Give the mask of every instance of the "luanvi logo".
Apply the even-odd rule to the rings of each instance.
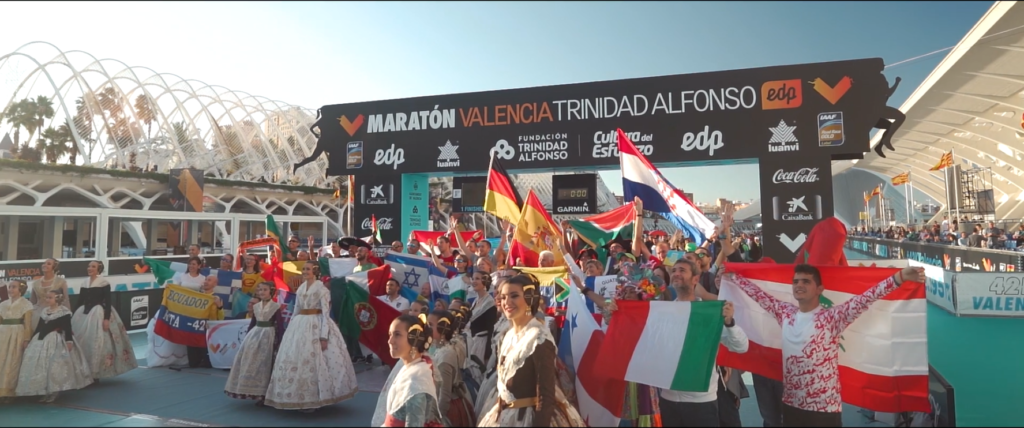
[[[460,159],[457,150],[460,147],[457,145],[453,145],[449,139],[444,146],[437,146],[440,150],[440,154],[438,158],[437,165],[438,168],[460,167]]]
[[[364,116],[360,113],[355,119],[351,121],[344,115],[339,118],[339,122],[341,126],[350,136],[354,136],[354,135],[362,125],[364,121]]]
[[[772,135],[769,141],[769,152],[799,151],[799,142],[795,135],[796,126],[788,125],[781,119],[777,127],[768,127]]]
[[[852,86],[853,81],[850,77],[844,76],[835,86],[831,86],[819,77],[809,83],[813,85],[814,89],[833,105],[835,105],[847,92]]]
[[[781,243],[788,249],[793,253],[795,253],[799,250],[806,240],[806,236],[804,233],[800,233],[795,239],[790,238],[787,234],[783,233],[777,236]]]
[[[799,108],[802,104],[802,85],[800,79],[791,79],[793,80],[774,81],[770,81],[763,84],[761,90],[762,109],[766,110]]]

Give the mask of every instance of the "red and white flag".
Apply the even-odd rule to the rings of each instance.
[[[873,303],[866,312],[844,330],[840,339],[839,376],[843,402],[874,411],[892,413],[917,411],[930,412],[928,393],[927,303],[924,284],[908,283]],[[747,371],[782,381],[782,332],[778,321],[751,298],[726,276],[722,279],[720,299],[734,302],[736,324],[742,328],[750,340],[749,351],[743,354],[734,354],[721,346],[718,361],[719,365]],[[837,266],[818,266],[825,288],[822,298],[822,306],[839,305],[864,292],[896,273],[899,269]],[[793,265],[745,264],[729,263],[727,269],[742,276],[775,298],[796,305],[792,292]]]

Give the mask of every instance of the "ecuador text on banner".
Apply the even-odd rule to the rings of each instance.
[[[154,332],[169,341],[187,346],[206,347],[206,331],[208,321],[218,319],[218,309],[214,302],[214,296],[194,291],[175,285],[170,285],[165,288],[161,310],[161,318],[157,320]]]

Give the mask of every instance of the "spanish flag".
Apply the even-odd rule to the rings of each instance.
[[[953,165],[953,155],[951,151],[942,155],[942,156],[937,164],[928,171],[938,171]]]
[[[909,182],[910,171],[902,173],[892,178],[891,182],[893,186],[903,185]]]
[[[492,155],[487,181],[484,205],[484,211],[492,214],[499,218],[511,222],[517,221],[520,217],[521,213],[519,207],[522,206],[522,201],[515,187],[511,178],[494,155]]]
[[[564,262],[560,249],[559,241],[561,237],[561,232],[543,205],[534,193],[530,190],[518,220],[512,244],[510,250],[510,256],[513,260],[518,259],[524,267],[539,267],[539,254],[546,250],[551,251],[555,256],[555,266],[563,266]]]

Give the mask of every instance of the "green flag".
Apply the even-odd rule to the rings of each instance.
[[[290,253],[289,249],[287,245],[286,236],[281,234],[274,219],[273,215],[268,214],[266,220],[266,229],[268,236],[277,239],[282,252],[282,257],[287,257]]]
[[[144,257],[143,261],[150,269],[156,280],[157,284],[161,286],[165,284],[168,280],[172,279],[177,272],[171,268],[171,262],[169,261],[153,259]]]

